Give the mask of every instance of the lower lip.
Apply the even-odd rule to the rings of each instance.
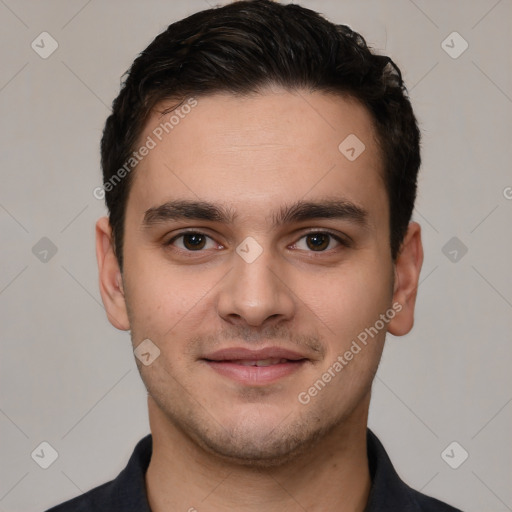
[[[280,363],[268,366],[261,366],[243,365],[232,362],[224,361],[213,361],[205,360],[206,363],[215,371],[240,383],[247,385],[262,385],[271,383],[292,374],[302,368],[306,360],[292,361],[284,363]]]

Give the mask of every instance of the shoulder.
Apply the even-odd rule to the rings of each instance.
[[[409,487],[399,476],[393,466],[382,444],[372,431],[368,428],[367,435],[368,459],[372,478],[372,486],[369,498],[369,502],[365,512],[399,511],[403,512],[463,512],[433,497],[427,496]]]
[[[47,512],[112,512],[112,502],[111,500],[113,481],[111,481],[94,488],[80,496],[74,498],[51,508],[46,511]]]
[[[409,488],[411,495],[412,500],[414,501],[417,506],[418,510],[422,512],[462,512],[461,510],[454,507],[450,505],[435,498],[427,496],[413,489]]]
[[[47,512],[150,512],[145,486],[145,474],[152,455],[152,437],[150,433],[138,442],[126,466],[115,479],[96,487],[81,495],[47,510]]]

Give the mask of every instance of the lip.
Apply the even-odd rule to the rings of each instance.
[[[280,359],[287,359],[291,361],[296,361],[302,359],[307,359],[306,356],[296,352],[278,347],[268,347],[256,350],[243,347],[234,347],[219,350],[204,356],[203,359],[214,361],[252,360],[261,360],[273,358]]]
[[[259,386],[270,384],[294,373],[301,369],[310,360],[300,353],[277,347],[270,347],[254,350],[241,347],[235,347],[219,350],[207,355],[202,359],[211,369],[220,374],[244,385]],[[244,364],[248,361],[263,361],[269,359],[287,360],[267,366],[256,366]]]

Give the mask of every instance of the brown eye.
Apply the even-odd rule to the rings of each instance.
[[[187,233],[182,233],[174,237],[165,244],[171,246],[175,246],[179,249],[183,251],[194,252],[198,252],[206,248],[208,242],[211,238],[203,233],[197,232],[185,232]],[[181,244],[176,242],[181,239]]]
[[[330,240],[331,236],[325,233],[314,233],[306,236],[307,244],[309,248],[315,251],[322,251],[326,249],[329,245]]]
[[[206,238],[203,235],[196,233],[189,234],[183,235],[183,243],[186,248],[190,250],[195,250],[204,248]]]
[[[305,235],[295,244],[295,247],[303,250],[315,252],[326,252],[327,248],[332,249],[338,245],[346,246],[347,244],[339,237],[331,233],[317,231],[319,232],[312,232]],[[334,247],[329,247],[333,240],[335,244]]]

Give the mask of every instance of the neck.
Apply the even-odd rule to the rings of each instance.
[[[150,397],[148,397],[150,423],[153,441],[153,453],[146,475],[146,487],[152,512],[166,512],[170,510],[209,512],[221,510],[243,512],[276,511],[363,512],[368,499],[371,483],[367,459],[366,438],[367,407],[356,413],[348,420],[334,429],[314,445],[311,450],[282,465],[262,468],[243,465],[224,460],[202,449],[168,420]]]

